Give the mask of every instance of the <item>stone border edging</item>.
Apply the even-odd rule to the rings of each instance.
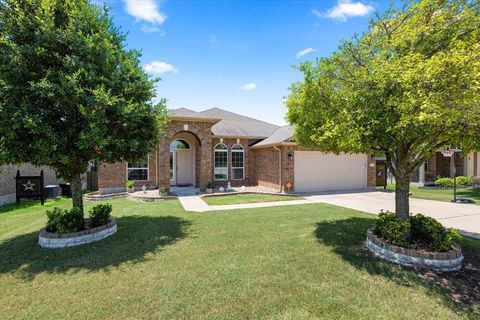
[[[178,197],[173,195],[161,196],[161,195],[153,197],[146,196],[142,195],[136,195],[128,194],[126,197],[131,199],[146,202],[154,202],[171,199],[177,199]]]
[[[122,198],[127,198],[140,201],[148,202],[152,202],[170,199],[177,199],[178,197],[174,195],[161,196],[161,195],[155,197],[151,197],[140,195],[133,195],[133,193],[122,192],[118,193],[114,193],[106,194],[102,195],[97,192],[93,192],[85,194],[85,200],[90,201],[105,201],[117,199]]]
[[[95,242],[103,239],[116,233],[117,231],[117,225],[116,220],[112,217],[109,223],[105,225],[73,233],[63,234],[53,233],[47,232],[45,228],[42,228],[39,235],[39,239],[38,243],[40,247],[45,248],[53,249],[60,248],[66,248],[80,245]]]
[[[369,229],[367,233],[366,243],[368,250],[372,252],[375,256],[379,257],[387,261],[405,266],[424,268],[436,271],[443,272],[458,271],[462,268],[462,264],[464,259],[460,246],[454,243],[454,247],[451,251],[445,252],[422,252],[412,249],[404,248],[388,244],[379,238]]]
[[[101,201],[110,200],[127,197],[127,192],[114,193],[106,194],[103,195],[97,192],[92,192],[85,194],[84,198],[88,201]]]

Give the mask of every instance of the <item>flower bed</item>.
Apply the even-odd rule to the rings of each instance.
[[[399,247],[387,243],[375,235],[372,230],[368,230],[366,242],[367,248],[375,255],[387,261],[405,266],[412,267],[426,268],[431,270],[443,272],[457,271],[461,269],[464,257],[463,257],[461,249],[457,244],[454,244],[452,250],[445,252],[429,252]]]
[[[71,233],[62,234],[51,232],[46,231],[46,228],[42,228],[40,232],[38,244],[44,248],[64,248],[76,246],[101,240],[116,233],[117,231],[117,225],[116,220],[112,217],[108,224]]]

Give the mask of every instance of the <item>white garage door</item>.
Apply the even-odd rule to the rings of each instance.
[[[323,191],[362,189],[367,188],[367,155],[363,154],[344,154],[336,155],[331,153],[327,153],[312,151],[296,151],[294,155],[294,187],[296,192]]]

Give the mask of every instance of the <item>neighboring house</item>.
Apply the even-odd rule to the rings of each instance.
[[[54,184],[58,184],[59,180],[57,179],[55,171],[49,167],[38,167],[27,163],[19,166],[11,165],[6,165],[0,166],[0,205],[16,202],[16,196],[15,177],[18,169],[20,170],[20,174],[24,176],[30,175],[31,176],[39,176],[42,169],[44,173],[44,185]]]
[[[454,157],[444,157],[441,152],[436,152],[429,160],[422,164],[412,177],[410,181],[422,183],[426,185],[433,184],[438,177],[453,177],[454,168],[455,166],[456,176],[480,176],[480,154],[477,152],[468,153],[465,157],[460,156],[457,152]]]
[[[172,111],[163,138],[159,141],[157,150],[146,156],[144,160],[132,163],[121,162],[113,164],[100,164],[98,175],[99,191],[105,193],[124,191],[124,185],[127,180],[136,180],[138,189],[144,185],[150,188],[177,186],[194,186],[203,190],[208,182],[212,182],[217,186],[226,186],[229,181],[232,186],[255,185],[270,187],[282,192],[322,191],[333,190],[364,189],[375,186],[375,158],[365,154],[326,154],[319,151],[307,151],[300,148],[293,139],[293,129],[289,126],[281,127],[262,121],[220,109],[214,108],[199,112],[181,108]]]

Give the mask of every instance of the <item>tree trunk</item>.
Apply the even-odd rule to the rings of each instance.
[[[408,218],[410,213],[409,206],[409,195],[410,179],[408,175],[406,176],[396,176],[395,187],[395,209],[397,217],[402,218]]]
[[[81,175],[78,175],[71,179],[70,183],[72,195],[72,199],[73,207],[75,207],[80,208],[83,213],[83,203],[82,190],[82,186]]]

